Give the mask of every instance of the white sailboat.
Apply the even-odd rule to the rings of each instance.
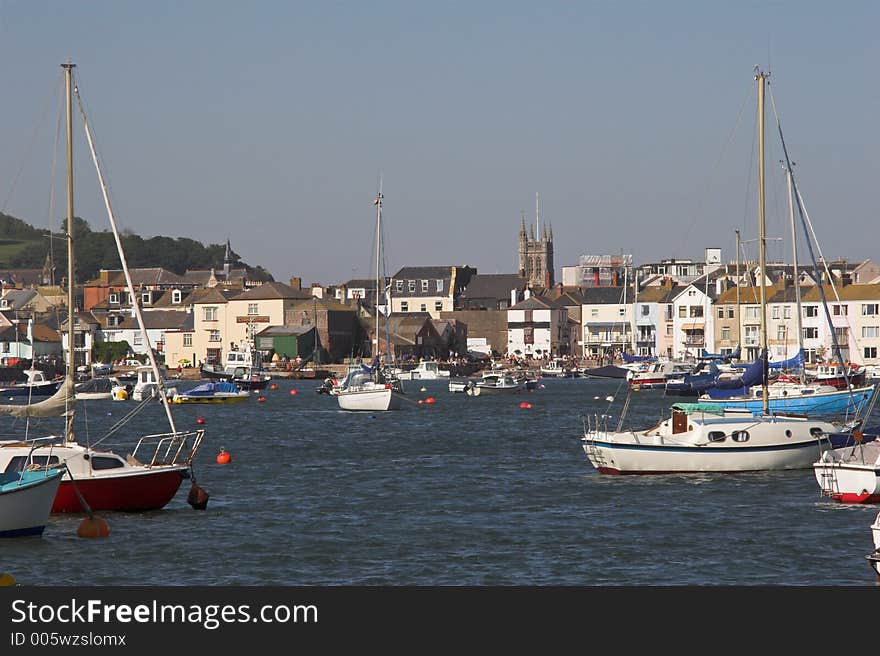
[[[376,280],[374,354],[372,365],[368,367],[364,365],[356,369],[352,369],[340,383],[332,388],[330,393],[337,398],[340,409],[345,410],[370,411],[383,411],[399,409],[401,405],[402,386],[399,379],[383,372],[379,347],[379,317],[380,293],[385,288],[381,275],[381,227],[383,196],[380,183],[379,193],[373,201],[377,208],[376,231]]]
[[[33,440],[0,442],[0,471],[7,472],[25,469],[32,462],[43,466],[65,468],[51,507],[53,512],[80,512],[92,510],[140,511],[162,508],[175,496],[184,478],[192,478],[192,463],[204,436],[204,429],[179,433],[176,429],[162,384],[158,388],[172,432],[141,436],[131,453],[123,457],[111,451],[96,448],[99,441],[86,445],[77,442],[74,432],[75,398],[74,383],[75,361],[73,307],[74,272],[72,115],[73,63],[65,63],[67,136],[68,318],[67,322],[68,356],[64,382],[56,393],[44,401],[28,405],[0,405],[0,415],[23,417],[67,417],[64,435],[38,438],[39,445]],[[132,298],[136,297],[103,177],[94,148],[92,135],[79,102],[88,143],[97,172],[129,292]],[[161,380],[139,305],[134,307],[155,378]],[[107,436],[119,430],[143,406],[138,406],[111,429]],[[201,494],[206,504],[206,495],[194,482],[190,495]]]
[[[597,415],[588,421],[583,438],[583,448],[592,465],[602,474],[646,474],[696,472],[729,472],[807,468],[829,444],[824,438],[838,429],[831,423],[806,417],[770,413],[766,376],[763,377],[760,411],[730,409],[714,403],[681,403],[672,406],[671,417],[647,428],[622,430],[626,407],[616,428],[610,431],[605,418]],[[764,187],[764,94],[767,75],[756,71],[758,86],[758,197],[760,264],[762,272],[766,271],[766,245]],[[767,348],[766,291],[763,274],[760,288],[762,353],[766,358]]]

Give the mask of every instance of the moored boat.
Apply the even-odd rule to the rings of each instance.
[[[60,484],[62,473],[61,469],[43,468],[42,469],[23,471],[5,471],[0,474],[0,538],[24,536],[37,536],[43,533],[49,517],[51,508]]]

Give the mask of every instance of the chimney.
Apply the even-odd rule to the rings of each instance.
[[[663,282],[663,286],[666,288],[671,289],[673,286],[672,278],[668,276],[664,278]]]
[[[612,281],[611,286],[615,287],[619,286],[619,278],[618,271],[615,269],[612,273]]]
[[[512,289],[510,293],[510,303],[511,307],[517,304],[517,291],[516,289]]]
[[[340,293],[341,297],[340,302],[345,305],[349,305],[348,292],[347,286],[343,283],[340,287]]]
[[[529,299],[531,296],[531,290],[530,288],[526,288],[524,292],[524,300],[527,299]]]
[[[290,287],[296,290],[302,290],[302,279],[299,277],[290,277]]]
[[[599,286],[600,284],[600,278],[599,269],[594,267],[593,272],[593,278],[594,286]]]
[[[845,286],[853,284],[852,283],[852,278],[851,273],[847,272],[841,275],[841,286]]]

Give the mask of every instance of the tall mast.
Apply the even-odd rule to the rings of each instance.
[[[72,125],[72,71],[75,65],[69,61],[61,65],[65,72],[66,125],[67,139],[67,249],[68,268],[67,277],[68,293],[67,297],[68,311],[68,351],[66,377],[69,381],[73,381],[75,369],[75,355],[74,332],[75,320],[74,297],[74,248],[73,223],[74,216],[73,193],[73,148]],[[66,419],[65,438],[68,442],[76,441],[73,430],[74,412],[69,412]]]
[[[632,310],[632,317],[631,321],[632,325],[632,333],[631,346],[633,355],[637,355],[637,344],[636,335],[637,327],[636,323],[637,309],[638,285],[638,273],[635,267],[633,265],[633,280],[634,290]]]
[[[798,259],[797,243],[794,218],[794,204],[792,182],[792,172],[790,167],[786,167],[786,176],[789,199],[789,214],[792,240],[793,262],[793,283],[795,288],[795,292],[797,319],[796,323],[797,335],[796,343],[800,353],[803,349],[801,295],[799,282]],[[805,381],[804,365],[802,362],[800,367],[801,383]]]
[[[743,338],[742,333],[741,306],[741,301],[740,292],[741,284],[739,260],[740,252],[740,233],[739,229],[735,229],[736,239],[736,303],[737,307],[736,311],[737,325],[737,337],[738,345],[742,345]]]
[[[376,282],[375,319],[375,347],[374,358],[379,356],[379,298],[380,290],[383,286],[380,280],[381,223],[382,211],[382,202],[384,197],[382,191],[382,181],[380,177],[379,188],[379,192],[374,202],[377,207],[376,240]]]
[[[761,320],[760,324],[762,337],[760,357],[764,357],[762,381],[762,410],[765,415],[769,413],[769,393],[767,375],[768,371],[766,303],[766,291],[765,287],[766,263],[765,191],[764,148],[764,98],[767,73],[757,72],[755,78],[758,83],[758,196],[759,232],[759,263],[761,280],[760,285]]]

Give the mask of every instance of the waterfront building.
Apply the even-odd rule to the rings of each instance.
[[[551,299],[529,295],[526,299],[508,309],[507,314],[508,341],[506,354],[521,357],[540,358],[571,355],[571,336],[568,321],[568,312],[565,306]]]
[[[478,271],[474,267],[450,265],[448,266],[421,266],[403,267],[391,277],[390,293],[392,314],[416,312],[428,312],[433,318],[440,319],[440,313],[457,309],[457,299]]]

